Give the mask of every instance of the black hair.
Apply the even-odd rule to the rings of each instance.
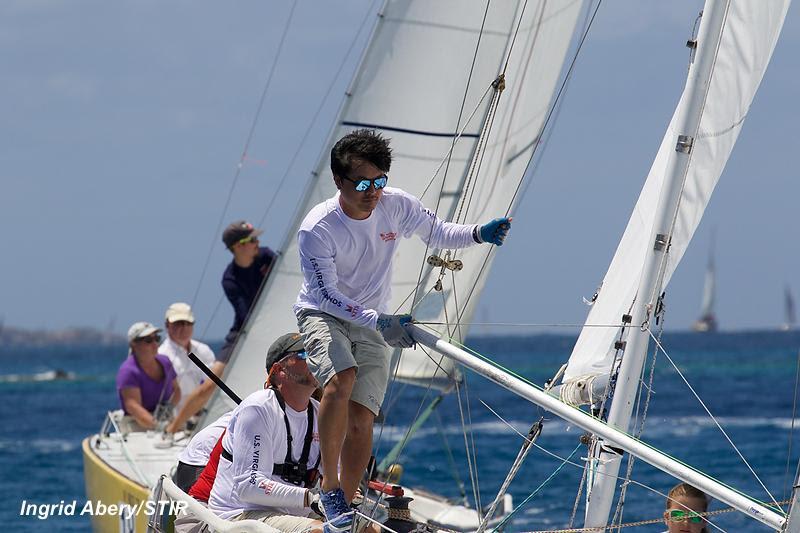
[[[352,168],[352,161],[357,160],[362,160],[372,164],[383,172],[389,172],[392,160],[392,151],[389,145],[389,140],[376,131],[369,129],[357,129],[342,137],[333,147],[331,151],[331,168],[333,175],[346,178]]]

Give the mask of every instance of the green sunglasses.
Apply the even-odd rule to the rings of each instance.
[[[669,511],[669,520],[673,522],[679,522],[687,520],[692,523],[700,523],[704,520],[700,515],[693,511],[687,511],[674,509]]]

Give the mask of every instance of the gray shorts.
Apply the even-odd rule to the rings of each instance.
[[[350,400],[366,407],[377,416],[384,397],[388,381],[390,352],[380,333],[370,328],[362,327],[320,311],[310,310],[302,310],[298,315],[298,324],[308,356],[307,363],[311,371],[323,387],[336,374],[353,367],[358,371]]]

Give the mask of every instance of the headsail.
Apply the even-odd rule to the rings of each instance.
[[[525,1],[485,3],[457,1],[387,1],[331,137],[331,142],[355,127],[376,127],[391,139],[395,158],[390,174],[390,183],[418,196],[432,209],[438,204],[437,212],[443,220],[454,217],[490,100],[483,97],[501,70],[521,15],[522,19],[506,75],[506,87],[476,180],[470,186],[474,201],[463,211],[460,222],[482,222],[506,212],[541,131],[583,4],[582,0],[565,2]],[[283,247],[284,253],[256,305],[227,371],[227,383],[242,395],[262,387],[264,352],[274,338],[297,327],[291,309],[302,281],[295,237],[300,220],[296,220]],[[486,247],[478,247],[458,253],[464,269],[445,280],[443,292],[431,292],[422,303],[416,301],[415,317],[434,323],[469,321],[485,277]],[[392,309],[409,310],[425,256],[424,244],[414,238],[404,243],[394,261]],[[336,193],[327,160],[330,143],[323,152],[298,213],[302,217],[312,206]],[[436,368],[424,354],[406,350],[398,375],[429,378]],[[423,296],[435,282],[431,268],[426,266],[419,295]],[[450,149],[456,132],[464,129],[464,136],[456,144],[448,164],[435,173]],[[225,409],[218,395],[211,414]],[[457,122],[470,75],[461,125]],[[449,374],[454,371],[453,365],[447,361],[442,366]]]
[[[767,0],[756,2],[736,0],[730,2],[726,23],[697,137],[694,142],[693,155],[682,194],[663,283],[665,287],[691,240],[737,138],[778,39],[790,0]],[[622,315],[630,312],[636,294],[654,220],[654,216],[669,154],[675,147],[677,134],[675,122],[687,97],[684,93],[668,128],[596,300],[586,320],[586,326],[620,324]],[[613,357],[614,341],[619,332],[617,328],[584,327],[573,350],[565,375],[565,381],[585,375],[607,373]]]

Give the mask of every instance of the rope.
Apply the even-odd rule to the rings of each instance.
[[[657,360],[658,349],[654,346],[651,363],[648,382],[646,386],[640,376],[639,392],[637,397],[636,415],[633,420],[639,420],[636,429],[634,433],[637,438],[641,438],[645,424],[653,391],[654,373]],[[622,522],[622,517],[627,489],[632,473],[636,457],[628,453],[625,478],[621,486],[620,493],[612,522]],[[664,306],[660,304],[659,308],[661,311],[656,321],[659,325],[658,338],[660,340],[663,334],[664,324]],[[641,406],[642,390],[646,388],[647,391],[645,397],[644,405],[640,417],[639,410]],[[663,293],[660,301],[663,301]]]
[[[467,430],[463,432],[466,456],[473,492],[473,497],[475,502],[478,502],[478,495],[476,489],[477,483],[476,476],[477,474],[476,469],[473,465],[472,456],[470,452],[469,441],[467,434]],[[461,420],[462,428],[466,428],[463,407],[461,399],[461,389],[458,383],[456,383],[456,387],[458,402],[459,412]],[[481,509],[478,505],[476,509]]]
[[[583,445],[579,444],[562,463],[528,496],[510,513],[495,527],[495,530],[502,530],[503,526],[513,517],[515,513],[529,502],[545,485],[551,481],[578,451]],[[606,529],[604,527],[600,530]]]
[[[370,4],[349,46],[335,71],[336,73],[329,85],[324,96],[316,110],[299,143],[284,173],[281,178],[279,185],[272,197],[261,218],[257,227],[263,227],[268,215],[276,200],[282,188],[288,181],[289,174],[301,152],[326,104],[340,75],[345,71],[345,66],[357,43],[360,35],[374,10]]]
[[[528,531],[525,533],[569,533],[598,532],[605,531],[609,526],[602,527],[573,528],[563,529],[555,529]],[[663,516],[662,518],[649,519],[626,523],[615,526],[619,528],[634,527],[645,525],[658,524],[664,524]],[[737,511],[733,508],[726,508],[719,510],[695,513],[704,518]],[[707,520],[706,522],[713,527],[721,531],[726,531]],[[776,502],[781,505],[787,505],[791,503],[791,500]]]
[[[149,479],[144,473],[128,449],[125,436],[122,432],[112,412],[108,410],[107,417],[113,426],[116,433],[119,437],[119,442],[126,459],[143,484],[147,487],[153,486]]]
[[[444,445],[448,460],[448,462],[451,472],[459,490],[462,501],[467,507],[468,503],[465,486],[458,473],[458,469],[455,462],[449,442],[445,433],[442,431],[443,423],[441,416],[436,410],[434,413],[437,418],[438,423],[436,426],[437,432],[442,440]]]
[[[511,483],[516,476],[524,461],[531,449],[530,443],[536,441],[541,433],[544,417],[541,417],[538,422],[533,424],[514,461],[494,500],[482,520],[476,533],[483,533],[491,520],[499,504],[504,498]],[[488,409],[496,414],[492,408],[481,399],[481,403]]]
[[[260,97],[255,114],[245,141],[243,149],[232,180],[224,206],[217,224],[217,228],[211,242],[207,256],[201,272],[201,275],[190,305],[194,308],[214,249],[217,243],[217,239],[224,222],[230,202],[242,169],[266,99],[281,52],[291,24],[298,0],[294,0],[286,23],[272,64]]]
[[[581,469],[584,473],[583,477],[585,480],[587,469],[582,465],[571,461],[570,457],[564,458],[548,450],[535,442],[530,443],[545,454],[576,468]],[[557,530],[546,530],[552,533],[555,531],[561,531],[566,533],[586,531],[603,531],[610,526],[595,528],[572,528],[571,525],[574,521],[574,517],[577,511],[577,498],[576,503],[573,509],[573,515],[570,520],[570,527],[565,529]],[[643,483],[633,480],[627,480],[628,483],[642,488],[662,497],[666,500],[670,500],[668,495]],[[521,433],[512,425],[498,414],[490,409],[493,414],[513,432],[520,436],[523,440],[527,440],[527,437]],[[703,513],[697,513],[705,516],[710,516],[723,513],[735,511],[735,509],[730,507],[720,510]],[[643,522],[633,522],[631,523],[621,524],[614,527],[629,527],[637,525],[643,525]],[[777,505],[787,505],[791,503],[791,499],[785,501],[777,502]],[[663,519],[654,519],[645,523],[661,523]],[[719,527],[708,520],[708,524],[718,530],[724,531]],[[617,480],[622,480],[617,476],[612,476]],[[532,533],[545,533],[543,532],[529,532]],[[517,508],[519,508],[524,504],[520,504]],[[777,506],[775,510],[780,510]]]
[[[468,93],[477,59],[478,53],[482,39],[489,8],[491,1],[487,1],[486,8],[483,16],[479,33],[477,39],[474,52],[457,119],[456,126],[460,123],[466,103]],[[460,135],[453,139],[450,149],[445,159],[446,161],[445,172],[441,184],[434,211],[434,215],[437,216],[441,202],[443,190],[456,142],[460,137]],[[417,285],[414,290],[414,294],[412,302],[416,302],[419,288],[422,282],[423,273],[425,268],[425,260],[428,254],[429,246],[427,242],[432,234],[434,226],[432,223],[428,239],[426,242],[426,248],[421,262]],[[478,107],[476,107],[470,118],[477,112]],[[488,92],[488,88],[487,91],[479,104],[480,105]],[[423,197],[428,188],[426,186]]]
[[[786,497],[788,490],[789,478],[788,478],[792,452],[792,448],[797,408],[798,386],[800,383],[800,349],[798,353],[793,401],[792,412],[792,421],[789,435],[788,448],[786,467],[784,478],[784,487],[783,496]],[[800,462],[798,462],[798,467],[800,470]],[[797,477],[797,472],[795,475],[795,480]]]

